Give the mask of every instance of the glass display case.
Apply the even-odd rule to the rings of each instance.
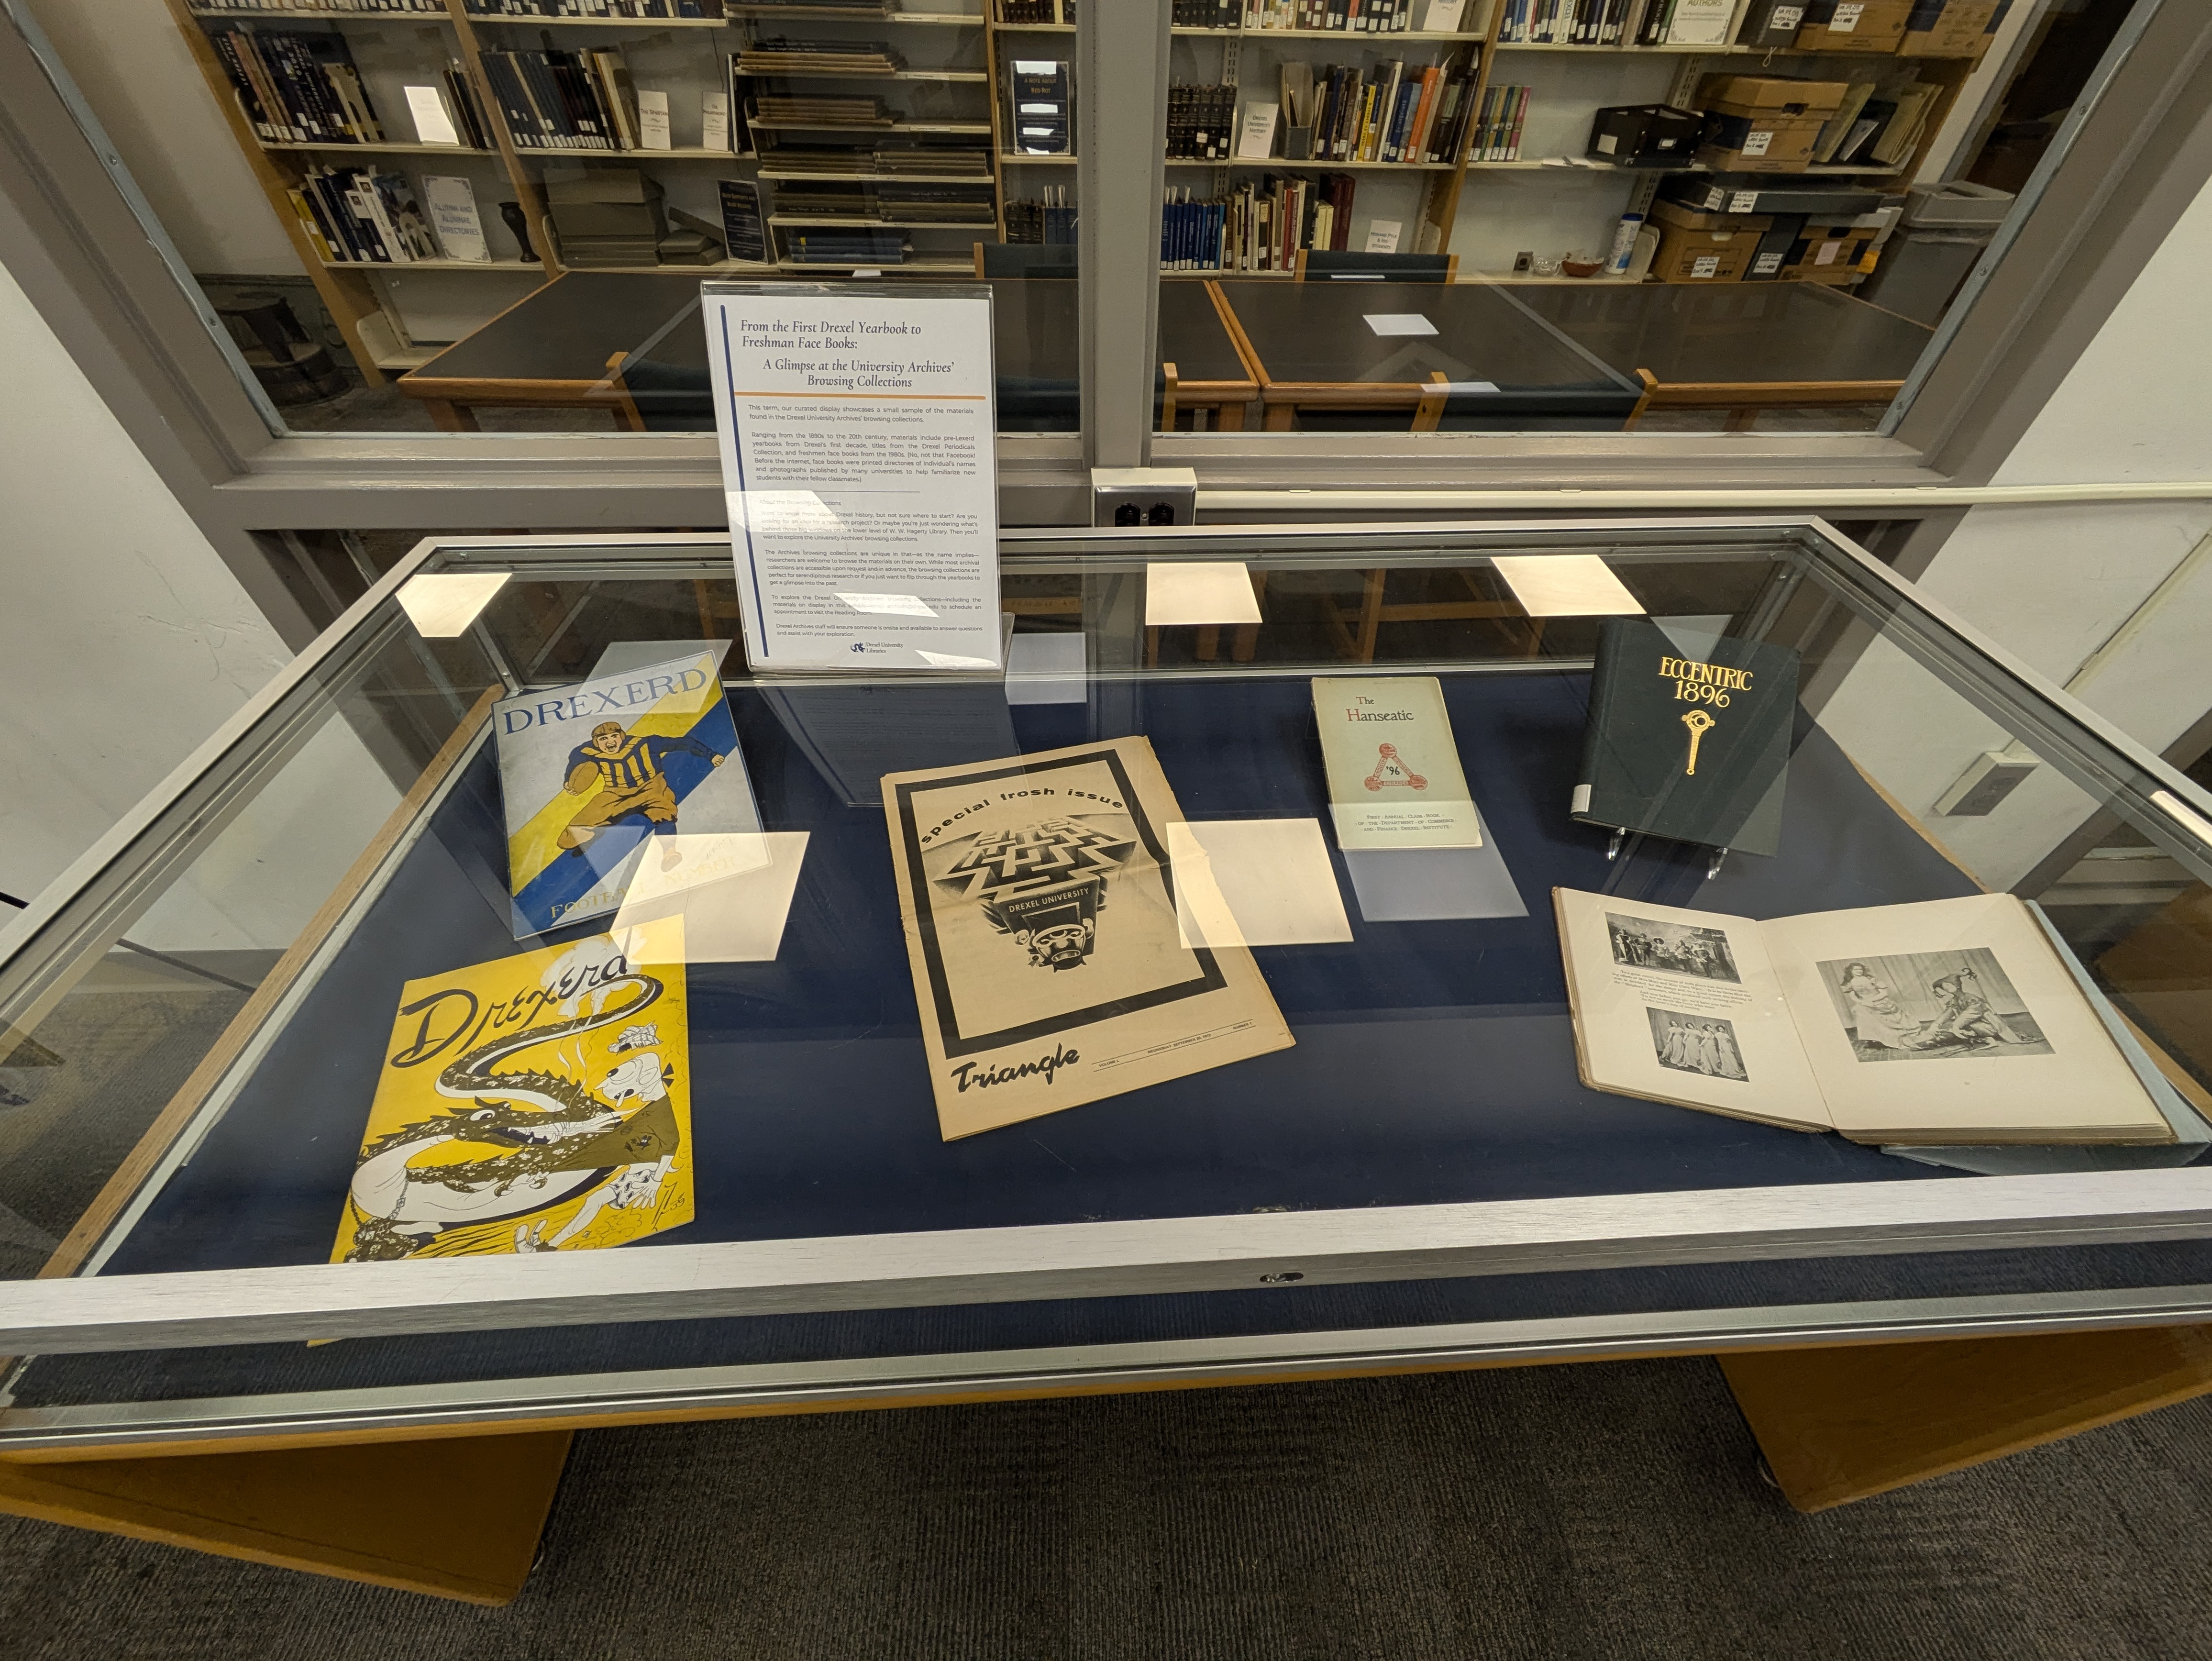
[[[0,1456],[431,1431],[1501,1361],[2204,1320],[2212,1305],[2212,1176],[2205,1173],[2212,799],[1815,520],[1007,532],[1002,548],[1007,672],[765,678],[744,666],[726,538],[467,538],[424,544],[0,935]],[[1659,1065],[1744,1084],[1748,1117],[1590,1086],[1606,1070],[1563,958],[1554,891],[1741,922],[2016,894],[2069,974],[2069,1009],[2158,1115],[2128,1135],[1847,1135],[1757,1121],[1773,1103],[1729,1046],[1653,1031]],[[1671,839],[1587,806],[1594,664],[1630,624],[1664,635],[1674,683],[1753,650],[1791,666],[1771,838]],[[517,710],[599,721],[575,687],[705,654],[719,664],[732,739],[656,739],[637,778],[601,774],[576,731],[564,812],[709,765],[750,792],[750,820],[695,836],[675,812],[600,816],[628,864],[571,830],[532,868],[605,877],[585,920],[517,934],[515,786],[501,779]],[[1121,757],[1152,826],[1116,841],[1103,800],[1042,804],[1036,856],[1098,867],[1087,910],[1048,925],[917,853],[935,824],[912,773],[1034,788],[1058,753]],[[1936,1090],[1920,1054],[2021,1080],[2064,1023],[1989,970],[1906,985],[1883,958],[1838,1003],[1894,1100]],[[1149,1019],[1109,947],[1166,895],[1165,952],[1215,953],[1272,1037],[1219,1063],[1171,1054],[1218,1029],[1115,1040],[1133,1084],[1073,1089],[1083,1038],[1022,1001],[1091,986],[1085,1020]],[[1385,764],[1335,792],[1317,711],[1346,697],[1437,698],[1404,733],[1447,738],[1480,834],[1445,847],[1359,848],[1356,809],[1404,782]],[[2092,826],[2160,860],[2157,901],[2064,879]],[[931,986],[928,934],[968,903],[969,946],[1006,951],[1001,981]],[[956,1054],[976,1027],[1042,1036],[1025,1077]],[[990,1129],[939,1114],[972,1085],[1025,1104]],[[1909,1043],[1867,1037],[1884,997]],[[1080,943],[1065,964],[1036,942],[1063,924]],[[624,986],[650,958],[659,1009]]]

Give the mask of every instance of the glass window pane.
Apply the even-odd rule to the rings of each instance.
[[[1730,7],[1623,6],[1560,0],[1419,0],[1375,8],[1338,0],[1174,0],[1162,259],[1162,359],[1177,362],[1165,294],[1212,281],[1257,388],[1241,419],[1276,431],[1535,432],[1857,431],[1877,428],[1950,313],[2131,9],[2128,0],[2061,8],[1977,0],[1850,8],[1849,27],[1762,0]],[[1213,397],[1162,402],[1159,426],[1188,430],[1239,424]]]
[[[712,413],[695,302],[702,274],[849,282],[974,279],[988,247],[1072,240],[1073,161],[1066,118],[1015,109],[1016,55],[1055,60],[1065,106],[1073,25],[1001,35],[980,0],[873,8],[751,8],[699,0],[343,0],[273,9],[252,0],[215,0],[185,16],[163,9],[39,3],[33,8],[131,173],[141,179],[250,378],[293,431],[644,432],[711,430]],[[1046,361],[1014,350],[1006,401],[1010,429],[1074,428],[1073,324],[1018,315],[1006,343],[1047,339]],[[1050,60],[1027,101],[1051,101]],[[1029,151],[1018,176],[1001,159]]]

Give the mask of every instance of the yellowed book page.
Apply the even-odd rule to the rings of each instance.
[[[1759,923],[1744,918],[1638,903],[1565,888],[1554,890],[1584,1079],[1594,1087],[1819,1131],[1832,1128],[1783,997]]]
[[[1291,1046],[1293,1040],[1249,952],[1240,946],[1186,944],[1178,926],[1166,827],[1183,818],[1146,739],[1125,738],[962,766],[884,776],[882,783],[903,924],[942,1134],[948,1141]]]
[[[2022,903],[2011,895],[1996,894],[1808,915],[1767,922],[1763,927],[1812,1068],[1839,1130],[1861,1140],[1919,1139],[1946,1142],[2068,1141],[2170,1141],[2172,1130]]]

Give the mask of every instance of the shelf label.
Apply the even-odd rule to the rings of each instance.
[[[1832,20],[1827,27],[1830,33],[1854,33],[1864,9],[1863,0],[1839,0]]]
[[[1747,214],[1755,212],[1759,194],[1756,190],[1735,192],[1729,197],[1727,211],[1732,214]]]
[[[1748,132],[1740,152],[1743,156],[1755,156],[1767,155],[1775,135],[1773,130],[1762,130]]]
[[[975,285],[873,285],[861,293],[826,293],[811,284],[708,283],[702,295],[746,653],[753,669],[997,672],[1001,666],[991,294]]]

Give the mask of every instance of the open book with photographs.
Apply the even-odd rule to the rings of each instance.
[[[1875,1144],[2170,1143],[2176,1134],[2127,1052],[2117,1016],[2083,990],[2086,983],[2027,906],[2011,894],[1992,894],[1758,921],[1554,889],[1581,1078],[1589,1087]]]

